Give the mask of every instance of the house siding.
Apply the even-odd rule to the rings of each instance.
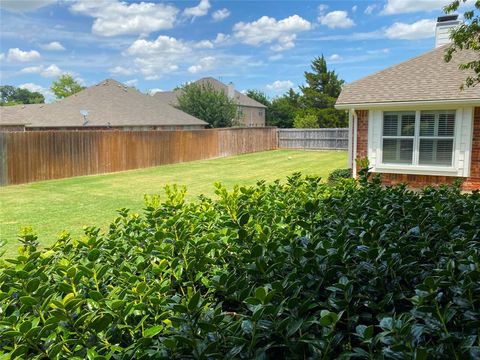
[[[453,177],[449,176],[417,175],[409,174],[402,174],[382,173],[382,180],[385,185],[392,185],[400,183],[407,183],[410,187],[420,188],[429,185],[451,184],[458,179],[463,180],[462,189],[467,191],[480,189],[480,107],[474,108],[473,129],[473,133],[471,157],[470,177],[466,178]],[[357,147],[356,152],[359,159],[368,157],[368,110],[357,111]]]
[[[265,127],[265,109],[260,107],[253,107],[241,106],[239,105],[237,109],[238,119],[239,125],[249,127]]]

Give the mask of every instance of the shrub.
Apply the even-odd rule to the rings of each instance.
[[[345,169],[337,169],[331,172],[328,177],[328,182],[331,183],[335,182],[336,181],[339,179],[347,179],[352,177],[352,170],[348,168],[343,168]]]
[[[143,215],[132,214],[123,208],[104,235],[98,228],[89,227],[81,239],[72,239],[65,233],[50,249],[38,250],[36,237],[28,231],[22,235],[22,253],[14,259],[7,259],[0,272],[0,351],[14,358],[35,359],[131,359],[298,358],[433,359],[478,358],[480,354],[478,332],[480,317],[480,193],[463,194],[456,188],[427,189],[418,193],[407,190],[405,186],[383,188],[377,179],[359,184],[352,180],[331,185],[320,183],[319,179],[296,174],[283,183],[259,183],[251,187],[236,187],[230,192],[220,185],[216,186],[216,201],[203,196],[194,202],[185,202],[185,190],[167,186],[165,201],[149,196]]]

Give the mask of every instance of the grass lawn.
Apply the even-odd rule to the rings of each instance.
[[[174,183],[186,186],[190,198],[203,194],[211,196],[214,190],[213,183],[218,181],[231,188],[234,184],[246,185],[253,184],[258,180],[272,181],[276,179],[282,179],[294,172],[316,175],[326,178],[333,169],[347,167],[347,152],[331,152],[284,150],[272,151],[218,159],[198,161],[123,172],[46,181],[0,188],[0,238],[7,241],[6,255],[14,255],[17,247],[16,237],[21,226],[31,226],[39,236],[39,241],[45,246],[53,243],[61,230],[67,230],[74,236],[80,236],[84,225],[106,226],[116,215],[116,210],[125,207],[137,212],[143,208],[143,194],[162,194],[164,185]]]

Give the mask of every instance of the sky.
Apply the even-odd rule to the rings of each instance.
[[[49,102],[55,98],[49,89],[51,82],[63,74],[70,74],[84,86],[91,86],[107,78],[112,78],[145,92],[165,91],[206,76],[214,77],[226,83],[233,82],[237,90],[257,89],[273,97],[304,84],[304,72],[309,70],[312,59],[324,54],[329,68],[335,70],[341,79],[350,82],[433,49],[436,17],[444,15],[442,9],[449,0],[411,0],[315,1],[311,0],[283,1],[223,1],[207,0],[185,1],[55,0],[0,0],[0,84],[18,86],[43,93]],[[473,6],[473,0],[469,0],[462,10]]]

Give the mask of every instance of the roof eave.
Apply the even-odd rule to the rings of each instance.
[[[452,99],[430,100],[418,100],[404,101],[382,102],[354,103],[347,103],[335,104],[335,108],[339,110],[345,110],[354,109],[358,110],[367,109],[390,108],[406,107],[421,106],[434,106],[457,105],[461,105],[465,106],[472,105],[480,105],[480,98],[476,99]]]

